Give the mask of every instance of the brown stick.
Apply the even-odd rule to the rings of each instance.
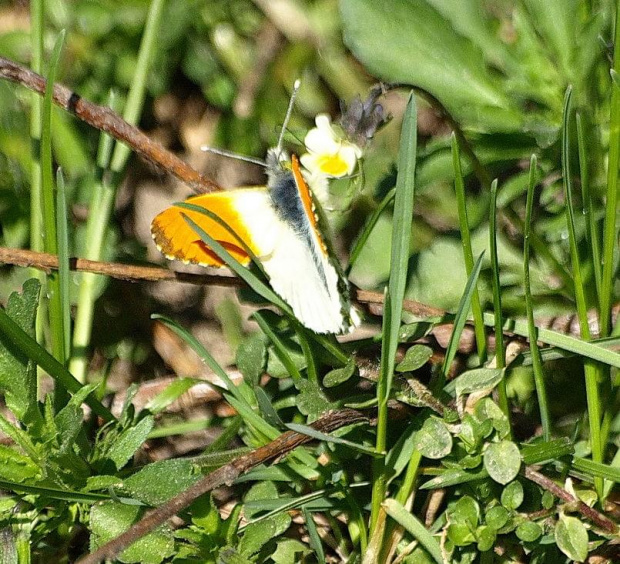
[[[170,500],[165,504],[149,512],[138,522],[122,534],[90,554],[79,560],[77,564],[96,564],[105,559],[113,559],[124,549],[144,536],[190,505],[196,498],[223,485],[229,485],[242,474],[259,465],[284,456],[296,448],[313,440],[310,436],[291,431],[287,431],[268,444],[236,459],[205,476],[188,489]],[[342,427],[363,422],[369,423],[370,419],[360,412],[350,409],[329,412],[310,426],[321,433],[330,433]]]
[[[580,500],[575,498],[571,493],[556,484],[550,479],[528,466],[524,466],[521,473],[529,480],[534,482],[544,489],[548,491],[558,498],[569,504],[575,505],[578,511],[588,519],[605,531],[612,534],[616,533],[618,529],[617,525],[603,514],[588,506]]]
[[[90,125],[109,134],[116,139],[124,143],[147,160],[163,170],[172,174],[198,192],[209,192],[222,189],[215,182],[203,176],[186,163],[115,113],[110,108],[97,105],[82,98],[76,93],[61,84],[54,85],[53,99],[54,103]],[[31,90],[43,95],[46,87],[46,80],[36,73],[6,58],[0,57],[0,78],[4,78],[20,84]]]
[[[210,284],[214,285],[240,287],[243,282],[236,277],[223,274],[198,274],[177,272],[164,268],[153,266],[143,266],[97,261],[72,257],[69,266],[72,271],[88,272],[105,275],[118,279],[134,282],[143,281],[158,281],[167,280],[202,285]],[[49,272],[58,269],[58,257],[50,254],[19,249],[0,247],[0,263],[26,267],[31,267]]]

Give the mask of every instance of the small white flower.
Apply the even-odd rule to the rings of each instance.
[[[322,175],[326,177],[338,178],[352,174],[355,169],[358,160],[362,155],[362,149],[347,140],[335,130],[328,115],[324,114],[318,114],[315,119],[316,127],[310,130],[305,137],[304,143],[308,152],[301,156],[300,160],[303,166],[313,175]]]

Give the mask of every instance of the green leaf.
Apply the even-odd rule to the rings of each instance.
[[[513,442],[505,440],[497,443],[491,443],[486,450],[483,457],[484,467],[487,471],[492,479],[501,484],[506,484],[514,479],[518,474],[521,464],[521,456],[517,445]]]
[[[346,366],[342,368],[337,368],[330,371],[326,374],[323,380],[323,385],[327,388],[335,387],[345,382],[351,378],[355,372],[356,366],[354,358],[350,358],[347,362]]]
[[[401,504],[396,499],[387,499],[382,504],[385,509],[386,513],[411,534],[426,550],[435,561],[440,564],[444,562],[441,549],[439,543],[419,520]]]
[[[250,524],[245,528],[243,536],[239,544],[239,552],[245,556],[250,556],[258,551],[270,541],[283,534],[290,527],[291,519],[288,513],[283,512],[256,523]],[[278,499],[279,495],[275,485],[270,482],[262,482],[253,486],[245,497],[244,502],[263,500],[271,500]],[[246,519],[250,520],[258,512],[246,507],[244,509]]]
[[[431,357],[433,352],[431,348],[423,345],[414,345],[406,351],[404,359],[396,366],[395,370],[399,372],[412,372],[424,366]]]
[[[127,463],[138,449],[146,440],[154,424],[154,419],[150,416],[146,416],[135,425],[122,432],[119,437],[115,439],[107,453],[107,457],[114,462],[118,471]]]
[[[264,372],[266,360],[266,348],[264,336],[257,331],[244,339],[240,344],[236,352],[236,364],[247,382],[252,385],[257,385],[261,376]]]
[[[488,472],[484,470],[473,472],[457,469],[449,469],[438,476],[426,482],[420,486],[420,489],[435,489],[448,487],[478,480],[488,477]]]
[[[485,552],[491,549],[495,543],[496,539],[496,531],[492,528],[488,526],[481,526],[476,529],[477,549],[482,552]]]
[[[455,380],[455,389],[457,397],[468,394],[487,391],[493,389],[502,379],[504,375],[504,369],[486,368],[481,368],[468,371],[460,375]]]
[[[14,449],[0,444],[0,477],[5,480],[17,482],[22,482],[36,476],[40,471],[37,465],[27,456],[21,454]]]
[[[219,530],[222,523],[222,519],[217,508],[214,503],[211,495],[206,495],[200,497],[192,503],[189,509],[192,523],[201,529],[210,537],[215,537]]]
[[[450,521],[456,523],[465,523],[472,528],[478,527],[480,516],[480,508],[477,502],[470,496],[466,496],[460,497],[449,511]]]
[[[90,522],[91,533],[90,546],[91,552],[117,537],[137,521],[140,516],[141,511],[139,507],[127,505],[115,502],[104,502],[91,507]],[[138,563],[145,564],[159,564],[165,559],[172,555],[174,551],[174,542],[171,530],[166,524],[136,541],[118,557],[119,561],[128,564]]]
[[[150,505],[156,506],[164,503],[174,496],[185,490],[195,483],[202,476],[197,471],[196,463],[190,459],[183,459],[179,458],[154,462],[144,467],[136,473],[123,480],[123,488],[134,497]]]
[[[511,106],[486,69],[480,51],[467,39],[455,32],[454,28],[436,10],[423,0],[385,0],[378,2],[371,0],[342,0],[340,4],[344,31],[344,40],[353,53],[373,75],[386,81],[417,86],[429,92],[444,103],[448,109],[459,117],[469,116],[473,121],[481,108],[499,109]]]
[[[588,533],[583,523],[577,518],[569,516],[561,515],[555,527],[555,538],[558,548],[569,558],[577,562],[581,562],[585,561],[588,555]]]
[[[161,412],[174,402],[181,396],[195,385],[204,381],[192,378],[180,378],[173,381],[161,392],[149,401],[145,408],[153,414],[157,414]]]
[[[430,416],[425,421],[421,429],[416,434],[414,439],[416,448],[424,456],[431,459],[440,459],[448,455],[452,448],[453,443],[452,436],[444,422],[440,419],[434,416]]]
[[[291,423],[286,425],[291,430],[315,438],[315,439],[331,443],[343,445],[372,456],[378,456],[377,451],[373,448],[350,441],[318,431],[311,427],[310,426]]]
[[[27,425],[34,423],[41,423],[41,417],[37,405],[37,387],[36,368],[34,363],[22,349],[9,340],[5,334],[0,333],[0,390],[4,391],[6,404],[19,421]],[[10,295],[5,311],[27,335],[34,338],[36,314],[39,300],[40,285],[37,279],[31,279],[24,282],[21,295],[15,292]]]
[[[299,392],[295,399],[297,407],[302,414],[308,416],[310,420],[315,420],[327,411],[337,408],[337,405],[329,401],[318,384],[307,380],[300,380],[298,383]]]
[[[524,497],[524,492],[522,484],[518,481],[514,481],[509,483],[503,490],[501,496],[501,502],[503,506],[509,509],[515,510],[522,504]]]
[[[509,511],[503,506],[498,505],[491,508],[486,512],[485,517],[485,523],[490,527],[497,531],[506,525],[510,517]]]
[[[271,556],[271,558],[275,564],[296,564],[304,561],[306,556],[310,555],[312,552],[308,546],[295,539],[282,539],[277,544],[277,549]]]
[[[538,523],[531,521],[527,521],[518,525],[515,531],[517,537],[524,542],[534,542],[539,539],[543,532],[542,527]]]
[[[476,540],[474,533],[468,524],[464,523],[450,523],[447,528],[447,537],[457,546],[467,546],[473,544]]]

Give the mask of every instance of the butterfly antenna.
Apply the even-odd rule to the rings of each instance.
[[[266,168],[266,163],[259,159],[224,150],[211,147],[203,144],[200,148],[203,152],[208,152],[222,156],[255,164]]]
[[[282,150],[283,140],[292,112],[294,105],[295,100],[297,96],[301,83],[300,79],[297,79],[294,84],[288,107],[282,127],[276,148],[277,155],[280,155]]]

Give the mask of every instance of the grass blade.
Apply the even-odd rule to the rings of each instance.
[[[465,289],[458,306],[454,321],[453,329],[445,355],[441,373],[442,380],[435,385],[437,389],[443,387],[446,376],[457,352],[461,335],[466,322],[470,308],[471,301],[481,269],[484,253],[481,253],[476,262],[467,282]]]
[[[618,207],[618,171],[620,163],[620,86],[612,79],[611,84],[611,102],[609,136],[608,170],[604,229],[603,240],[603,265],[601,283],[600,308],[600,327],[601,337],[609,336],[611,325],[611,309],[614,286],[615,252],[617,245],[617,227],[616,222]],[[620,73],[620,10],[616,9],[614,47],[614,69],[615,73]]]
[[[62,312],[63,342],[65,346],[65,359],[70,359],[71,341],[70,335],[71,321],[70,282],[71,275],[69,261],[69,255],[68,224],[66,194],[64,178],[60,167],[57,171],[57,178],[56,183],[57,189],[56,212],[57,236],[58,259],[59,263],[58,272],[60,291],[60,299]]]
[[[386,452],[387,440],[388,414],[387,407],[392,383],[404,295],[407,279],[407,267],[410,254],[410,244],[415,182],[415,173],[417,142],[417,118],[415,96],[410,93],[401,131],[401,136],[398,160],[398,172],[393,216],[390,277],[385,301],[382,331],[382,342],[380,376],[377,388],[378,412],[376,438],[376,450],[381,453]],[[372,494],[370,538],[373,535],[387,488],[387,476],[385,472],[385,459],[377,458],[373,465],[374,482]]]
[[[532,155],[530,163],[530,172],[527,196],[524,241],[524,284],[529,342],[531,351],[535,384],[538,400],[544,441],[549,441],[551,436],[549,412],[544,377],[538,344],[538,332],[534,322],[533,306],[532,302],[530,278],[530,238],[534,190],[536,183],[537,160],[535,155]]]
[[[65,33],[62,29],[57,38],[50,60],[42,109],[40,157],[41,175],[41,199],[43,219],[43,247],[46,253],[58,255],[58,242],[56,212],[56,199],[53,172],[52,143],[52,99],[57,69],[64,41]],[[66,331],[64,325],[62,294],[60,275],[58,271],[52,271],[46,275],[45,291],[49,301],[49,326],[50,346],[53,356],[64,366],[68,360],[66,354],[67,346],[65,342]],[[65,405],[68,400],[68,394],[62,388],[61,380],[56,380],[53,398],[56,411],[60,411]]]
[[[491,188],[490,213],[489,220],[489,237],[492,278],[493,306],[495,314],[495,324],[494,328],[495,342],[495,359],[497,368],[504,368],[506,364],[504,342],[504,337],[502,329],[503,321],[502,309],[501,288],[499,276],[499,264],[497,246],[497,193],[498,183],[496,178],[492,183]],[[497,385],[498,392],[499,406],[510,423],[510,408],[507,395],[505,378]],[[512,435],[512,425],[510,425],[511,433]]]
[[[455,176],[455,188],[462,245],[466,270],[468,277],[472,274],[474,262],[466,204],[464,183],[461,166],[459,146],[455,135],[453,133],[451,138],[453,167]],[[481,365],[486,362],[487,356],[486,334],[482,315],[482,311],[479,294],[477,286],[475,285],[471,300],[471,306],[474,322],[474,328],[479,360]]]
[[[574,281],[576,303],[581,335],[582,339],[587,340],[591,339],[588,317],[588,307],[586,299],[575,230],[575,216],[572,196],[573,184],[570,166],[570,120],[572,108],[572,89],[569,85],[565,93],[562,135],[562,161],[563,183],[566,201],[566,218],[569,236],[570,252]],[[603,406],[601,400],[598,381],[603,375],[597,366],[592,361],[585,359],[584,366],[591,448],[593,461],[603,463],[603,438],[601,434],[601,426]],[[599,497],[603,497],[603,480],[599,477],[595,477],[595,487]]]
[[[433,559],[439,564],[443,564],[443,559],[440,544],[419,520],[400,503],[394,499],[388,499],[383,503],[386,513],[391,517],[406,530],[422,545]]]

